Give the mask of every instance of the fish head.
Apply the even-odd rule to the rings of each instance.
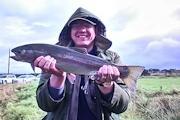
[[[29,46],[23,45],[24,46],[20,46],[12,49],[11,52],[12,52],[16,55],[14,56],[10,56],[11,58],[17,61],[28,62],[30,63],[34,61],[36,56],[35,56],[34,52]]]

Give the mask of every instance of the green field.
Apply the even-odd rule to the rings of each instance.
[[[180,118],[180,78],[177,77],[175,78],[170,77],[166,78],[161,78],[155,77],[151,78],[147,77],[149,78],[141,78],[138,80],[136,92],[132,93],[131,100],[128,110],[122,114],[121,115],[121,120],[179,120]],[[35,97],[35,93],[38,83],[36,80],[35,82],[23,84],[10,84],[4,85],[0,84],[0,120],[40,120],[45,114],[45,112],[44,112],[38,108]]]
[[[141,78],[139,79],[137,84],[137,88],[139,88],[147,90],[151,90],[155,91],[160,90],[165,91],[167,92],[172,90],[173,89],[180,89],[180,78],[178,77],[168,77],[164,78],[156,77],[153,77],[149,78]]]

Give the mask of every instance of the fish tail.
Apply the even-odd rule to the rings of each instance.
[[[123,81],[128,88],[133,92],[135,91],[138,78],[139,78],[144,70],[144,67],[142,66],[119,66],[118,68],[120,72],[120,76]]]

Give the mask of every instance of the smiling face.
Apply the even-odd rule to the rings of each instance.
[[[95,31],[97,31],[95,26],[86,21],[82,20],[77,20],[73,22],[71,26],[71,37],[74,42],[76,48],[77,47],[83,47],[87,48],[88,52],[89,51],[93,48],[94,42],[95,36],[96,38],[97,32]]]

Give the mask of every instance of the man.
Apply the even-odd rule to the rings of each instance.
[[[34,61],[34,65],[42,69],[42,73],[36,94],[37,102],[41,109],[47,112],[47,114],[44,120],[103,120],[119,120],[119,114],[123,112],[127,109],[130,97],[129,91],[127,87],[123,83],[120,78],[120,73],[116,67],[107,65],[103,65],[98,72],[98,79],[94,81],[87,76],[81,75],[76,75],[58,70],[55,66],[56,61],[53,57],[49,56],[40,56]],[[75,12],[70,18],[65,25],[59,36],[59,42],[56,44],[62,46],[73,47],[86,48],[89,54],[101,57],[113,63],[120,65],[122,64],[119,56],[114,52],[108,50],[112,44],[111,41],[106,38],[105,35],[106,30],[104,25],[99,18],[94,15],[88,11],[82,8],[78,8]]]

